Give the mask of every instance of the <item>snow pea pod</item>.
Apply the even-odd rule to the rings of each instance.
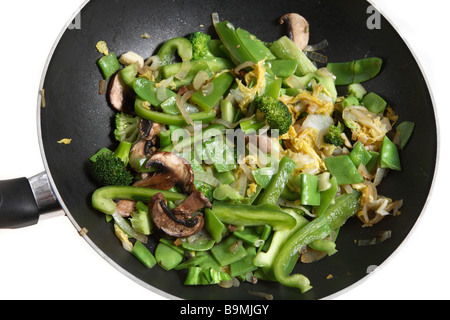
[[[305,276],[301,274],[290,275],[294,267],[299,255],[299,250],[313,241],[320,240],[330,235],[332,231],[341,227],[347,220],[358,212],[360,206],[359,199],[361,195],[357,190],[352,193],[343,195],[335,199],[335,203],[329,207],[327,211],[321,216],[317,218],[303,227],[290,237],[278,253],[274,263],[274,274],[278,282],[289,287],[296,287],[300,289],[302,293],[306,292],[312,288],[309,279]]]
[[[103,75],[105,80],[107,80],[121,68],[120,64],[115,54],[115,53],[112,52],[98,60],[98,65],[102,74]]]
[[[340,63],[328,63],[327,67],[336,77],[335,85],[349,85],[355,83],[359,83],[367,81],[373,78],[378,75],[381,69],[383,63],[382,59],[375,57],[372,57],[363,59]]]
[[[380,160],[381,166],[384,168],[388,168],[397,171],[401,171],[402,169],[401,163],[397,147],[387,136],[385,136],[382,145],[380,155]]]

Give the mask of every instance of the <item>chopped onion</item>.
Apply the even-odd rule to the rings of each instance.
[[[220,181],[213,176],[206,173],[198,172],[196,172],[195,175],[195,180],[198,181],[203,182],[216,188],[220,186]]]
[[[292,75],[286,79],[286,84],[291,88],[304,89],[304,86],[302,82],[296,77]]]
[[[176,100],[176,104],[179,109],[181,114],[187,123],[188,124],[192,126],[194,126],[194,123],[192,119],[188,113],[185,106],[187,100],[191,98],[195,91],[191,90],[187,92],[182,96],[177,95]]]
[[[237,74],[243,69],[247,68],[248,67],[254,68],[256,64],[252,61],[249,61],[245,62],[237,66],[232,70]]]
[[[214,91],[214,83],[211,81],[202,87],[201,92],[203,96],[207,96],[211,95]]]
[[[149,66],[151,71],[155,71],[158,70],[161,64],[161,59],[159,56],[155,55],[146,60],[144,64],[147,66]]]
[[[148,240],[147,236],[144,235],[134,230],[120,214],[116,211],[115,210],[112,216],[116,224],[128,235],[141,242],[145,244]]]
[[[212,21],[214,26],[218,23],[220,22],[219,16],[217,12],[213,13],[212,14]]]
[[[194,78],[193,83],[193,87],[195,90],[199,90],[209,79],[207,72],[200,70],[196,75]]]
[[[191,66],[191,65],[190,61],[185,61],[187,60],[183,61],[180,69],[176,75],[175,76],[176,79],[183,80],[186,76],[190,70]]]
[[[312,52],[322,50],[326,48],[329,44],[327,40],[325,39],[319,43],[312,45],[307,45],[304,50],[304,51],[308,52]]]
[[[318,176],[319,180],[318,187],[318,191],[321,192],[325,191],[331,188],[332,185],[330,181],[331,176],[330,172],[324,172]]]
[[[382,180],[385,176],[387,172],[387,169],[379,167],[376,172],[373,184],[376,186],[380,185]]]
[[[314,218],[316,217],[316,215],[309,211],[307,208],[292,201],[287,200],[283,198],[279,198],[277,203],[282,207],[297,209],[301,210],[307,215]]]
[[[171,76],[170,78],[163,80],[160,82],[158,84],[156,91],[156,96],[159,101],[164,101],[168,99],[167,88],[173,81],[174,77],[175,76]]]
[[[319,53],[310,51],[308,51],[307,50],[306,55],[309,59],[317,62],[326,64],[328,61],[328,57]]]

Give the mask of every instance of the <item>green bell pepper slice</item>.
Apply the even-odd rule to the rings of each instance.
[[[208,112],[212,110],[223,97],[226,92],[234,81],[234,77],[230,72],[225,72],[220,75],[211,81],[214,87],[213,92],[206,96],[204,96],[201,90],[198,91],[191,97],[190,102],[200,107],[203,111]]]
[[[166,114],[162,112],[151,110],[147,108],[143,105],[144,100],[137,98],[135,104],[135,111],[137,115],[144,119],[153,121],[154,122],[162,124],[180,126],[180,127],[188,125],[186,121],[181,115],[176,115]],[[191,119],[195,122],[200,121],[204,124],[208,124],[214,120],[216,116],[216,111],[211,111],[209,112],[202,112],[194,113],[190,114]]]
[[[116,204],[114,200],[120,199],[136,201],[141,201],[146,203],[156,194],[161,192],[168,201],[176,201],[185,200],[187,196],[179,193],[168,191],[164,191],[140,187],[128,186],[108,186],[97,189],[92,196],[92,202],[93,208],[108,215],[112,215],[116,209]]]
[[[97,63],[103,76],[105,80],[107,80],[118,71],[121,67],[116,55],[114,52],[110,52],[109,55],[104,56],[100,59],[99,59]]]
[[[317,218],[303,227],[290,237],[279,252],[275,260],[273,270],[277,281],[283,285],[290,287],[296,287],[303,293],[311,289],[310,281],[307,277],[301,274],[290,275],[298,258],[300,249],[314,241],[323,239],[330,235],[332,231],[341,227],[347,220],[358,212],[360,206],[359,199],[361,195],[357,190],[352,193],[343,195],[335,199],[335,203],[329,207],[327,211],[321,216]]]
[[[288,181],[294,170],[296,166],[296,163],[288,157],[284,156],[280,161],[278,170],[273,177],[258,200],[258,204],[276,204],[286,186]]]
[[[192,44],[188,39],[180,37],[176,37],[169,40],[165,42],[159,50],[157,56],[161,58],[161,66],[163,66],[171,63],[175,56],[176,51],[183,61],[190,61],[192,58]]]
[[[288,214],[281,210],[278,206],[266,204],[255,206],[256,205],[234,204],[226,203],[218,201],[215,201],[211,210],[218,219],[224,223],[239,226],[258,226],[271,225],[274,230],[291,229],[296,225],[295,219]]]

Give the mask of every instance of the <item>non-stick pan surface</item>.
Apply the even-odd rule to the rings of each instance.
[[[369,30],[367,24],[369,3],[359,0],[257,1],[189,1],[91,0],[81,11],[82,28],[67,30],[62,36],[49,63],[44,82],[46,107],[40,111],[41,137],[49,178],[64,209],[78,229],[88,229],[87,239],[102,255],[141,282],[165,292],[174,297],[189,299],[253,299],[248,293],[248,289],[272,293],[276,299],[320,299],[340,291],[364,277],[370,265],[379,265],[391,255],[406,237],[418,218],[426,201],[434,174],[437,145],[436,126],[432,103],[425,81],[416,62],[401,38],[383,17],[381,29]],[[114,112],[110,109],[104,96],[98,94],[98,84],[101,76],[95,62],[100,56],[94,45],[100,40],[106,41],[111,49],[119,55],[131,50],[149,58],[162,42],[174,36],[184,36],[195,31],[204,30],[214,34],[211,24],[212,12],[218,12],[221,18],[250,31],[264,41],[272,41],[285,34],[285,29],[278,24],[278,17],[289,12],[299,12],[310,21],[311,44],[327,39],[330,45],[323,53],[328,55],[330,61],[345,61],[371,56],[382,57],[385,63],[381,75],[366,84],[367,89],[382,94],[402,119],[415,122],[417,132],[402,155],[403,172],[390,172],[379,192],[395,199],[405,199],[403,214],[397,217],[388,217],[373,228],[361,228],[361,222],[353,218],[343,227],[337,242],[339,253],[313,264],[298,266],[296,270],[308,276],[315,288],[302,296],[297,289],[283,287],[275,283],[259,282],[256,288],[248,283],[236,288],[225,290],[217,286],[195,287],[183,286],[185,272],[167,272],[158,267],[148,270],[122,248],[114,235],[110,224],[105,223],[104,215],[90,208],[90,196],[97,186],[89,177],[87,170],[88,158],[101,147],[114,145],[112,134]],[[392,230],[392,239],[376,246],[358,247],[354,240],[371,238],[377,231]],[[72,138],[71,144],[61,149],[56,142],[62,138]],[[139,37],[146,32],[152,36],[149,40]],[[325,278],[330,274],[334,275],[332,283]],[[149,249],[156,245],[150,241]]]

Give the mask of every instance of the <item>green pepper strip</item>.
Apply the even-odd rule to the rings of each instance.
[[[171,63],[175,55],[175,52],[178,52],[178,54],[182,59],[184,61],[188,61],[192,59],[192,45],[190,41],[185,38],[177,37],[169,40],[164,43],[160,49],[157,54],[161,59],[161,66]]]
[[[183,126],[187,125],[186,120],[180,115],[173,115],[151,110],[144,107],[143,103],[144,101],[140,99],[136,99],[135,107],[135,111],[137,115],[144,119],[152,121],[157,123],[170,125]],[[200,121],[204,124],[210,123],[215,119],[216,115],[216,111],[212,111],[208,112],[202,112],[194,113],[190,114],[191,119],[195,122]]]
[[[329,207],[327,211],[321,216],[306,225],[289,238],[276,257],[274,264],[274,274],[278,282],[289,287],[296,287],[300,289],[302,293],[306,292],[312,288],[307,277],[301,274],[290,275],[295,265],[293,262],[297,261],[300,249],[306,245],[316,240],[320,240],[330,235],[332,231],[342,226],[347,220],[358,212],[360,206],[359,199],[361,195],[357,190],[352,193],[343,195],[335,199],[335,203]]]
[[[153,189],[139,187],[127,186],[108,186],[106,187],[100,188],[95,191],[92,196],[92,204],[95,209],[106,214],[112,215],[116,209],[116,204],[113,200],[118,199],[131,200],[138,201],[147,202],[156,194],[161,192],[168,201],[186,200],[187,196],[177,193],[169,191],[164,191]]]
[[[272,178],[270,182],[258,200],[258,204],[276,204],[280,196],[285,188],[287,184],[288,180],[292,174],[297,164],[288,157],[284,156],[280,162],[278,171]]]
[[[271,225],[275,231],[276,230],[292,229],[296,225],[296,221],[293,217],[281,210],[278,206],[265,204],[257,206],[252,205],[234,204],[224,203],[216,200],[213,205],[212,211],[217,218],[224,223],[239,226],[256,226]]]

